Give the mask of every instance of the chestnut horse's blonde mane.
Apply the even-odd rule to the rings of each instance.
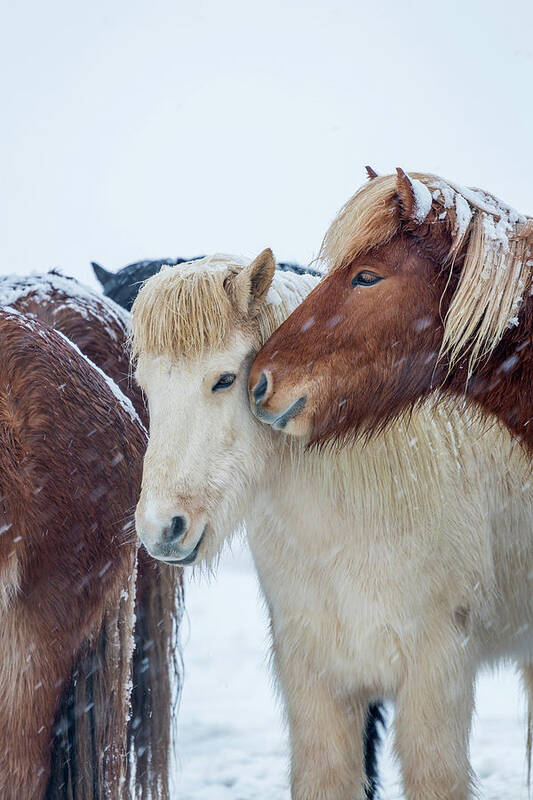
[[[160,272],[148,279],[140,291],[132,307],[132,356],[135,361],[141,354],[168,355],[173,357],[194,356],[223,347],[237,327],[247,323],[235,306],[225,286],[226,280],[248,265],[248,261],[234,256],[217,254],[176,266],[162,268]],[[318,281],[313,275],[305,276],[277,270],[265,302],[259,306],[257,320],[259,331],[258,347],[269,337]]]
[[[492,352],[508,328],[518,324],[518,311],[531,285],[533,261],[533,219],[523,216],[490,194],[477,189],[468,189],[431,174],[410,173],[411,182],[422,212],[415,222],[445,225],[452,241],[444,265],[452,268],[458,253],[466,252],[458,285],[445,318],[445,330],[440,356],[446,356],[451,367],[467,353],[470,373],[481,359]],[[324,237],[320,256],[331,270],[342,267],[361,254],[390,241],[400,230],[403,223],[398,196],[397,175],[390,175],[372,179],[357,191],[341,210]]]

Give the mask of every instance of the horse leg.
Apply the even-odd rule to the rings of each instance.
[[[449,647],[442,641],[438,643],[425,643],[417,651],[408,665],[406,678],[397,695],[395,727],[397,752],[401,763],[405,792],[407,800],[467,800],[471,797],[473,778],[468,756],[471,721],[473,711],[475,670],[460,641],[452,641]],[[441,631],[445,640],[445,625]]]
[[[366,794],[367,800],[377,800],[380,783],[379,779],[378,764],[379,751],[382,743],[382,734],[386,729],[386,712],[382,702],[377,702],[373,701],[368,707],[366,718],[364,733],[364,765],[367,783],[366,790]]]
[[[529,663],[521,666],[522,680],[523,685],[527,698],[527,707],[528,711],[527,720],[527,773],[528,789],[531,785],[531,771],[533,740],[533,664]]]
[[[339,693],[314,671],[296,659],[290,657],[284,658],[280,648],[275,648],[275,659],[278,675],[285,701],[285,708],[289,724],[291,751],[291,799],[297,800],[365,800],[364,747],[364,730],[368,706],[368,698],[357,698]]]

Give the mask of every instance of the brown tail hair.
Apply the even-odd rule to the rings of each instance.
[[[172,723],[182,683],[181,659],[177,639],[177,632],[183,608],[182,570],[153,561],[141,547],[139,551],[139,566],[137,586],[136,619],[134,634],[133,679],[131,702],[131,717],[128,733],[128,752],[134,756],[128,762],[128,783],[135,783],[135,799],[140,800],[170,800],[169,771],[172,741]]]
[[[55,723],[50,777],[44,800],[131,800],[131,793],[127,778],[129,758],[127,732],[130,698],[135,586],[135,570],[130,577],[128,591],[122,591],[117,610],[106,612],[99,632],[87,643],[77,658],[70,682],[63,692]]]
[[[169,774],[173,715],[181,688],[181,660],[177,642],[177,631],[183,608],[182,571],[150,560],[142,549],[138,554],[137,593],[133,617],[134,575],[127,598],[124,592],[117,613],[107,612],[100,631],[79,654],[70,683],[64,690],[55,722],[51,774],[44,800],[170,800]]]

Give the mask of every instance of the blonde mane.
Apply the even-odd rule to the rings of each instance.
[[[451,237],[451,245],[444,264],[451,269],[458,254],[465,250],[465,259],[458,285],[446,315],[444,336],[440,357],[446,356],[451,368],[464,354],[469,354],[469,372],[495,348],[508,328],[518,324],[518,311],[531,286],[533,229],[533,219],[522,215],[493,196],[479,189],[468,189],[431,174],[409,173],[411,181],[423,212],[417,222],[444,223]],[[338,269],[372,248],[386,243],[399,233],[402,223],[398,198],[396,174],[375,178],[360,188],[341,210],[324,237],[320,257],[331,270]]]
[[[176,358],[191,357],[222,348],[237,327],[249,326],[250,320],[244,318],[234,304],[225,287],[226,280],[248,265],[250,261],[229,255],[216,254],[202,259],[172,267],[164,266],[161,271],[147,280],[141,289],[132,307],[132,356],[135,361],[141,354],[161,355],[166,354]],[[258,308],[256,320],[259,348],[318,282],[317,277],[276,270],[266,301]]]

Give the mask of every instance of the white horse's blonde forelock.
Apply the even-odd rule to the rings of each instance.
[[[445,318],[445,328],[440,357],[446,357],[451,368],[468,354],[470,375],[477,364],[495,348],[508,328],[517,324],[520,306],[530,290],[533,262],[533,220],[520,214],[487,192],[463,187],[431,174],[410,173],[410,178],[423,183],[431,193],[434,224],[442,223],[446,225],[451,237],[451,245],[444,263],[452,268],[458,254],[465,251],[465,258],[458,285]],[[401,230],[402,220],[398,199],[396,174],[371,179],[343,207],[325,235],[319,256],[329,270],[341,268],[361,254],[389,241]]]
[[[224,286],[226,272],[218,268],[219,262],[212,257],[182,265],[164,268],[145,282],[132,306],[132,358],[137,359],[141,353],[155,355],[168,354],[174,356],[198,354],[208,347],[221,347],[234,323],[233,307]]]
[[[244,317],[232,299],[232,294],[226,290],[226,282],[249,264],[238,257],[218,254],[174,267],[165,267],[145,282],[132,306],[132,326],[131,349],[133,361],[141,355],[169,355],[175,358],[193,356],[222,348],[238,327],[248,325],[252,320]],[[279,283],[290,284],[290,291],[276,291],[276,302],[266,301],[253,311],[253,318],[257,328],[258,348],[266,340],[305,296],[317,279],[311,276],[302,278],[287,272],[275,272],[274,287]]]

